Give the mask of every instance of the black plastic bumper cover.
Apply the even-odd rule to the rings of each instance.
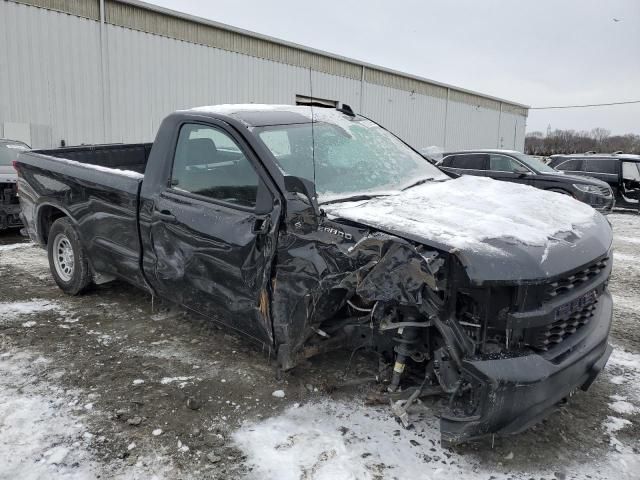
[[[609,293],[605,291],[600,297],[593,317],[584,330],[575,334],[580,336],[579,341],[572,342],[569,350],[526,355],[518,357],[486,360],[466,361],[464,374],[482,384],[483,392],[479,414],[472,417],[458,417],[444,414],[441,418],[442,440],[454,444],[492,434],[506,435],[519,433],[552,412],[555,405],[578,388],[587,389],[607,362],[612,350],[607,340],[612,318],[612,301]]]

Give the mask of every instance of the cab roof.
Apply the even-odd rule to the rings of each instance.
[[[302,106],[259,104],[225,104],[220,105],[198,107],[182,111],[182,113],[194,113],[208,115],[219,115],[231,117],[243,123],[249,127],[259,127],[275,125],[312,123],[312,113],[316,121],[329,120],[339,121],[347,115],[334,108]]]

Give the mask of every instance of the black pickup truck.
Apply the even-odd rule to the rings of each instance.
[[[48,249],[51,272],[62,291],[77,295],[93,284],[119,278],[241,332],[271,351],[282,369],[291,369],[302,359],[341,348],[370,348],[388,365],[386,381],[375,394],[394,399],[439,393],[448,396],[448,407],[440,419],[443,441],[454,443],[493,434],[517,433],[540,419],[577,388],[587,389],[612,353],[608,341],[613,305],[607,286],[612,266],[612,231],[606,219],[590,207],[571,198],[525,186],[476,177],[450,178],[385,129],[350,110],[284,106],[228,105],[175,112],[163,121],[154,144],[87,146],[22,153],[17,162],[23,220],[32,239]]]

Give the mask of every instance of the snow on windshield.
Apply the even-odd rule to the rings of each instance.
[[[271,151],[283,172],[315,181],[316,190],[321,201],[336,198],[343,198],[355,195],[376,195],[384,192],[400,190],[422,179],[429,178],[444,180],[448,178],[439,170],[397,138],[373,122],[359,117],[353,117],[331,110],[315,108],[313,112],[315,122],[261,127],[255,129],[258,136]]]
[[[597,213],[589,206],[565,195],[544,191],[528,186],[498,181],[486,177],[464,176],[454,180],[420,185],[394,195],[361,202],[347,202],[323,206],[326,212],[335,216],[397,232],[402,232],[426,237],[453,247],[494,250],[485,240],[501,238],[512,239],[531,246],[546,246],[549,238],[561,232],[576,232],[576,227],[592,224]]]

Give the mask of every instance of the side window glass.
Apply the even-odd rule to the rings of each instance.
[[[640,163],[630,162],[623,162],[622,167],[622,175],[624,180],[640,182]]]
[[[441,166],[446,167],[452,167],[454,166],[454,162],[455,156],[451,155],[452,156],[445,157],[442,161]]]
[[[210,198],[249,207],[255,206],[259,181],[258,175],[249,161],[236,143],[229,135],[214,127],[195,124],[185,124],[181,128],[175,153],[171,181],[171,188],[204,196]]]
[[[618,160],[610,159],[585,159],[584,162],[584,171],[589,172],[609,174],[617,174],[618,172],[617,168]]]
[[[517,173],[525,173],[530,171],[514,159],[503,155],[491,154],[490,157],[490,170],[495,171]]]
[[[487,155],[481,154],[466,154],[464,155],[456,155],[455,159],[453,163],[453,167],[458,168],[465,169],[482,170],[486,170],[486,164],[485,162]]]
[[[570,159],[572,160],[567,160],[562,162],[556,167],[554,167],[558,170],[565,171],[581,171],[582,169],[582,160],[576,159]]]

